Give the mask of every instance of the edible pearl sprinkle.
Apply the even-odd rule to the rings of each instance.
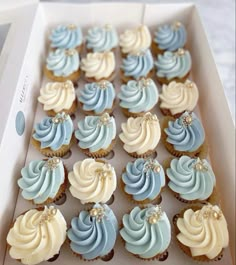
[[[106,178],[107,178],[111,179],[112,171],[111,165],[109,164],[105,164],[103,168],[96,169],[95,173],[96,173],[100,181],[102,181],[102,182],[106,180]]]
[[[192,117],[191,113],[189,112],[187,115],[182,118],[183,120],[183,125],[187,127],[187,126],[191,125],[193,120]]]
[[[177,21],[172,24],[173,29],[177,30],[181,25],[181,22]]]
[[[41,216],[39,223],[39,225],[42,225],[43,223],[50,222],[57,213],[57,209],[55,208],[53,207],[55,206],[50,206],[49,208],[45,207],[43,214]]]
[[[202,209],[196,212],[195,213],[197,220],[201,222],[202,221],[205,219],[214,218],[212,219],[219,220],[222,216],[223,214],[221,210],[216,211],[213,207],[214,206],[209,205],[202,208]]]
[[[156,224],[160,219],[163,213],[161,207],[162,206],[156,205],[155,207],[151,207],[149,212],[149,209],[147,212],[147,221],[151,224]]]
[[[106,125],[110,123],[111,119],[111,118],[108,113],[105,113],[101,116],[100,117],[98,121],[98,125],[102,126],[100,125]]]
[[[144,172],[148,172],[146,171],[151,170],[155,172],[155,173],[159,173],[161,170],[161,168],[156,159],[148,159],[144,166]]]
[[[143,116],[143,120],[149,122],[153,122],[158,121],[157,116],[154,114],[152,114],[149,112],[147,113]]]
[[[181,48],[179,48],[177,52],[176,52],[178,56],[181,56],[185,54],[185,50]]]
[[[193,88],[194,84],[192,83],[194,82],[188,81],[187,80],[185,84],[187,88]]]
[[[55,124],[61,123],[68,119],[69,115],[68,115],[63,112],[62,113],[58,113],[55,117],[52,118],[52,122]]]
[[[195,170],[200,171],[207,171],[208,169],[209,168],[205,165],[204,165],[203,161],[199,158],[197,158],[197,160],[193,167],[194,167]]]
[[[66,27],[70,30],[75,30],[77,28],[75,24],[70,24]]]
[[[47,161],[44,166],[51,170],[52,170],[58,167],[59,163],[61,162],[60,158],[56,157],[54,157],[52,158],[47,160]]]
[[[63,88],[68,89],[72,88],[72,83],[71,82],[67,80],[67,81],[63,83]]]
[[[151,83],[152,82],[150,78],[147,79],[143,78],[139,80],[138,83],[139,83],[141,87],[148,87]]]
[[[74,56],[72,55],[76,54],[76,50],[74,49],[68,49],[70,50],[65,50],[65,55],[70,56]]]
[[[108,86],[108,82],[105,80],[103,80],[98,83],[98,84],[101,89],[106,89]]]
[[[105,215],[105,209],[102,207],[98,207],[100,208],[92,208],[89,213],[91,217],[95,217],[98,222],[100,222],[103,218]]]

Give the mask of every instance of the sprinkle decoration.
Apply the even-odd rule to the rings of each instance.
[[[50,222],[57,213],[57,209],[55,208],[53,207],[55,206],[51,206],[48,208],[45,206],[43,213],[41,216],[39,223],[39,225],[41,225],[45,223]]]
[[[181,48],[179,48],[176,53],[177,56],[181,56],[185,54],[185,50]]]
[[[99,87],[102,89],[106,89],[107,88],[109,83],[107,82],[109,81],[103,80],[99,82],[98,83]]]
[[[142,88],[145,87],[145,88],[149,86],[151,84],[152,80],[150,78],[144,79],[146,78],[143,78],[138,81],[138,85]]]
[[[172,28],[175,30],[176,30],[182,25],[181,22],[177,21],[176,21],[172,24]]]
[[[191,112],[187,112],[186,116],[185,116],[181,119],[183,119],[183,124],[186,128],[187,127],[192,124],[193,118],[192,117],[192,113]]]
[[[92,208],[89,213],[91,217],[95,217],[98,222],[102,222],[100,221],[104,218],[105,214],[105,209],[102,207],[95,207],[97,208]]]
[[[56,116],[52,118],[52,122],[55,124],[61,123],[68,119],[69,115],[67,115],[67,114],[63,112],[61,113],[56,114]]]
[[[161,171],[161,168],[156,159],[148,159],[146,163],[144,165],[144,172],[147,172],[148,170],[152,170],[153,172],[158,173]]]
[[[65,55],[70,56],[74,56],[72,55],[76,54],[76,50],[74,49],[67,49],[69,50],[65,50]]]
[[[189,80],[188,79],[185,83],[185,86],[188,88],[193,88],[194,86],[193,82],[192,82]]]
[[[70,24],[66,27],[70,30],[74,30],[78,27],[74,24]]]
[[[146,213],[147,217],[147,221],[151,224],[156,224],[160,219],[163,213],[161,207],[162,206],[157,205],[155,206],[151,206],[150,209],[148,209]]]
[[[154,122],[158,121],[158,119],[156,115],[154,114],[152,114],[150,112],[146,113],[143,117],[143,121],[150,122]]]
[[[67,81],[63,83],[63,88],[66,89],[71,89],[73,86],[72,82],[68,80]]]
[[[194,169],[198,171],[208,171],[208,168],[205,164],[204,166],[204,161],[199,158],[197,158],[196,162],[193,166]]]
[[[104,182],[108,177],[111,181],[111,178],[112,174],[113,174],[111,165],[109,164],[105,164],[103,168],[99,168],[95,170],[95,172],[101,182]]]
[[[52,170],[58,167],[59,163],[61,162],[60,158],[56,157],[54,157],[52,158],[47,160],[44,166],[48,168],[50,170]]]
[[[214,206],[210,205],[206,205],[208,206],[205,206],[200,210],[196,212],[195,211],[196,219],[200,222],[201,222],[207,219],[213,218],[211,219],[219,220],[223,215],[222,211],[219,209],[216,210]]]
[[[111,118],[108,113],[103,113],[105,114],[101,115],[98,121],[98,125],[100,126],[104,125],[108,125],[111,121]]]

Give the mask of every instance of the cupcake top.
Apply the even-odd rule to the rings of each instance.
[[[170,181],[169,181],[168,185],[174,192],[179,194],[180,197],[184,199],[189,201],[198,200],[205,200],[209,198],[213,191],[216,181],[214,173],[209,163],[205,159],[201,160],[200,158],[192,158],[187,156],[183,156],[178,159],[176,158],[172,160],[170,166],[167,170],[167,175]]]
[[[116,30],[112,25],[108,24],[104,25],[106,26],[100,27],[93,27],[88,30],[88,33],[86,39],[86,44],[88,49],[92,49],[93,52],[105,52],[109,51],[114,48],[118,45],[118,36]]]
[[[151,42],[151,35],[147,26],[143,25],[140,26],[136,28],[127,30],[122,34],[120,36],[120,44],[122,52],[126,54],[127,53],[137,53],[143,50],[150,48]]]
[[[184,112],[185,110],[192,111],[195,107],[198,101],[199,96],[198,89],[195,83],[189,80],[186,80],[185,83],[178,83],[174,81],[171,82],[167,85],[164,84],[162,87],[162,92],[160,96],[161,101],[160,108],[164,109],[168,109],[171,113],[173,115]]]
[[[134,54],[130,54],[125,58],[122,61],[121,69],[123,70],[125,76],[130,76],[136,78],[134,79],[138,79],[142,77],[146,77],[148,74],[152,69],[154,64],[152,55],[149,48],[145,51],[142,51]]]
[[[59,251],[66,238],[66,233],[67,227],[66,222],[64,218],[59,209],[57,209],[52,206],[49,207],[45,206],[43,210],[36,209],[32,209],[23,214],[16,218],[14,223],[7,236],[7,242],[10,246],[9,255],[14,259],[20,260],[22,264],[33,265],[45,261],[51,258],[56,254],[60,252]]]
[[[116,188],[117,183],[116,174],[114,169],[111,165],[100,160],[96,160],[91,158],[84,159],[86,160],[76,162],[73,167],[73,171],[69,173],[68,177],[71,185],[69,189],[72,195],[80,200],[82,204],[89,203],[98,203],[100,202],[105,203],[109,200],[113,193]]]
[[[41,122],[36,124],[34,128],[33,138],[41,143],[41,147],[42,149],[47,148],[49,148],[54,151],[60,149],[63,145],[67,145],[70,143],[73,132],[73,124],[71,119],[70,116],[62,112],[63,113],[59,113],[54,117],[45,117]]]
[[[111,75],[115,70],[115,57],[113,52],[108,52],[100,53],[96,52],[94,53],[88,53],[86,58],[82,58],[82,64],[81,69],[85,72],[85,76],[89,78],[94,78],[97,80],[105,79],[111,76]]]
[[[122,180],[125,185],[124,191],[132,196],[135,201],[153,200],[161,193],[161,188],[165,186],[165,174],[162,167],[156,159],[150,159],[146,160],[142,158],[138,158],[133,162],[129,162],[126,166],[125,172],[122,175]]]
[[[181,48],[176,52],[165,51],[163,55],[159,54],[155,63],[157,70],[156,75],[161,78],[165,78],[168,80],[170,80],[174,78],[182,78],[186,76],[189,72],[191,70],[192,62],[191,57],[189,51],[188,51]]]
[[[113,212],[107,205],[95,204],[89,212],[85,210],[80,212],[78,217],[74,217],[71,222],[71,227],[68,231],[67,234],[70,241],[70,246],[73,252],[82,256],[82,258],[86,260],[90,260],[107,255],[114,247],[118,231],[118,223],[116,218]]]
[[[125,242],[125,248],[131,253],[140,257],[144,259],[149,259],[154,257],[159,254],[163,253],[168,247],[170,243],[171,239],[171,226],[166,213],[162,211],[160,206],[149,205],[147,208],[141,209],[139,207],[135,207],[129,214],[125,214],[122,219],[123,223],[123,227],[120,231],[121,236]]]
[[[133,118],[133,117],[128,118],[126,123],[121,123],[122,132],[119,136],[121,140],[124,144],[123,148],[129,153],[135,152],[139,155],[145,154],[147,151],[155,149],[160,139],[161,133],[159,121],[156,115],[149,112],[142,117]]]
[[[118,96],[120,100],[120,106],[125,109],[128,109],[129,112],[134,113],[146,112],[149,111],[155,106],[158,101],[158,97],[159,95],[158,90],[153,80],[149,78],[148,79],[142,78],[142,79],[138,81],[134,80],[130,80],[127,84],[121,86],[121,91],[118,95]]]
[[[46,68],[51,71],[52,71],[55,76],[61,76],[66,77],[77,71],[78,71],[80,64],[80,60],[79,55],[77,50],[73,49],[66,50],[64,49],[57,49],[54,51],[50,51],[46,60]]]
[[[82,107],[84,111],[94,111],[95,114],[100,114],[104,112],[105,110],[112,109],[114,98],[115,100],[115,90],[113,84],[110,82],[105,80],[101,80],[103,81],[85,84],[84,88],[80,91],[80,95],[78,99],[83,105]]]
[[[99,116],[87,116],[82,120],[78,122],[78,130],[75,131],[75,137],[79,140],[78,144],[80,148],[85,149],[89,149],[90,152],[95,152],[102,149],[106,149],[110,146],[111,142],[115,139],[116,135],[116,128],[115,119],[108,114],[109,113],[104,113],[103,115]]]
[[[18,185],[22,190],[22,195],[24,199],[28,200],[32,200],[36,204],[41,204],[50,199],[54,199],[60,188],[60,186],[65,182],[65,172],[63,164],[60,158],[54,157],[47,160],[41,160],[31,161],[28,166],[24,167],[21,171],[21,177],[18,181]]]
[[[167,135],[167,137],[166,141],[173,145],[175,150],[181,151],[185,151],[189,152],[196,151],[204,142],[205,138],[205,134],[204,129],[200,121],[196,115],[194,114],[196,113],[186,111],[178,118],[174,121],[169,121],[168,126],[169,127],[164,130]]]
[[[159,49],[169,51],[175,51],[180,48],[183,48],[186,43],[187,35],[187,33],[185,27],[181,22],[177,21],[172,24],[166,24],[158,27],[154,34],[155,34],[154,38],[154,42],[157,44]]]
[[[50,82],[40,89],[40,97],[39,95],[38,100],[42,105],[43,103],[43,109],[46,111],[52,110],[57,113],[62,111],[65,110],[69,110],[71,107],[76,98],[75,93],[75,91],[73,83],[69,80],[65,81],[67,82]]]
[[[49,35],[49,39],[51,42],[50,46],[53,48],[68,49],[76,48],[77,47],[81,45],[83,40],[82,32],[80,28],[73,24],[68,24],[70,25],[59,25],[55,28],[52,31],[50,37]]]
[[[177,219],[177,226],[180,231],[176,238],[184,245],[190,248],[191,253],[193,257],[205,255],[208,259],[213,259],[219,255],[223,248],[227,247],[229,243],[229,234],[227,226],[227,223],[223,214],[219,207],[215,204],[214,206],[209,204],[210,205],[205,205],[200,209],[195,211],[191,209],[186,210],[183,215],[183,217]]]

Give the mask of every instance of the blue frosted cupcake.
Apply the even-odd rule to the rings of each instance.
[[[68,24],[70,25],[59,25],[51,31],[49,38],[50,42],[50,47],[56,49],[77,49],[79,53],[80,52],[82,47],[83,39],[82,31],[81,31],[80,27],[77,26],[73,24]]]
[[[64,82],[68,80],[71,80],[75,84],[78,80],[80,76],[80,69],[79,71],[80,64],[80,60],[78,51],[75,49],[55,49],[57,50],[50,51],[48,55],[46,60],[46,64],[44,68],[44,72],[46,76],[50,79],[54,81],[60,82]]]
[[[153,80],[149,78],[148,79],[142,78],[141,80],[137,81],[136,80],[132,80],[128,81],[128,83],[121,86],[121,90],[119,94],[118,93],[118,97],[120,100],[120,106],[125,115],[129,117],[131,116],[133,117],[142,116],[146,113],[152,110],[156,104],[157,104],[159,95],[158,90]]]
[[[22,190],[22,197],[27,200],[31,201],[35,204],[38,205],[51,203],[61,198],[65,191],[67,184],[67,171],[61,159],[57,157],[54,157],[47,160],[35,160],[30,162],[29,165],[24,167],[21,171],[21,177],[18,181],[18,185]]]
[[[180,117],[176,119],[172,117],[168,116],[163,119],[162,126],[162,140],[167,150],[174,156],[179,157],[185,155],[192,157],[198,156],[201,158],[205,158],[207,155],[207,145],[205,139],[205,134],[204,129],[201,122],[195,114],[196,113],[185,111]]]
[[[120,230],[120,234],[125,243],[126,250],[134,255],[138,258],[145,260],[149,260],[156,259],[164,260],[168,256],[167,249],[170,243],[171,239],[171,228],[169,220],[165,212],[162,211],[160,206],[156,205],[156,206],[150,204],[148,207],[144,208],[136,207],[132,209],[130,213],[123,216],[122,223],[122,229]]]
[[[44,155],[49,157],[56,156],[61,157],[65,155],[69,150],[75,140],[73,134],[74,129],[73,127],[73,123],[69,115],[62,112],[53,117],[45,117],[42,121],[38,123],[34,126],[34,130],[31,141],[34,146],[38,150]]]
[[[109,154],[109,153],[113,148],[115,144],[116,132],[116,126],[114,117],[110,116],[107,112],[100,116],[87,116],[82,120],[78,121],[78,130],[75,131],[75,137],[77,138],[79,147],[87,156],[96,158],[103,157]]]
[[[116,30],[112,25],[108,24],[104,25],[106,26],[100,27],[93,27],[88,30],[88,33],[86,37],[86,47],[89,53],[90,52],[105,52],[113,50],[118,46],[118,36]]]
[[[151,78],[153,73],[152,71],[154,64],[152,55],[150,49],[149,49],[133,54],[128,54],[126,58],[123,58],[121,68],[121,77],[122,81],[126,83],[130,80],[135,79],[137,80],[144,77],[145,78]]]
[[[190,51],[188,51],[181,48],[175,52],[167,51],[163,53],[165,54],[158,54],[157,59],[154,64],[155,64],[156,68],[156,76],[158,81],[162,84],[167,84],[173,81],[184,83],[188,77],[191,70],[192,64],[191,56],[189,52]]]
[[[100,115],[104,113],[105,112],[109,113],[109,114],[113,112],[115,100],[115,90],[113,84],[110,82],[105,80],[101,80],[103,81],[85,84],[84,88],[80,91],[80,96],[79,94],[78,101],[79,101],[83,111],[86,115]]]
[[[121,185],[128,198],[136,203],[145,204],[149,203],[153,201],[158,201],[161,196],[161,192],[165,185],[165,175],[164,171],[162,167],[156,159],[147,159],[139,158],[133,162],[129,162],[123,172],[121,180]]]
[[[175,158],[170,161],[166,164],[166,174],[168,178],[168,186],[174,194],[176,198],[181,201],[189,203],[193,203],[201,201],[208,201],[212,202],[215,198],[216,191],[215,190],[216,180],[215,175],[210,165],[207,160],[198,158],[192,158],[188,156],[182,156],[179,158]]]
[[[91,210],[89,211],[84,210],[80,212],[78,217],[74,217],[71,221],[71,228],[68,230],[67,235],[70,242],[70,247],[74,254],[78,256],[84,260],[94,260],[99,258],[103,260],[107,261],[111,259],[113,255],[113,248],[115,244],[118,232],[118,223],[116,217],[111,209],[105,204],[95,204]]]
[[[187,40],[187,33],[185,27],[181,22],[177,21],[171,24],[165,24],[158,27],[157,28],[154,34],[153,42],[152,45],[152,49],[154,54],[161,54],[165,52],[166,51],[170,51],[172,52],[177,50],[180,48],[184,48],[185,45]]]

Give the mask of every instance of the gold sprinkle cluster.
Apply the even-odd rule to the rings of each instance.
[[[147,172],[148,170],[152,170],[153,172],[158,173],[161,171],[161,168],[156,159],[148,159],[144,166],[144,172]]]
[[[175,30],[176,30],[183,24],[181,22],[177,21],[176,21],[172,24],[172,28]]]
[[[69,115],[63,112],[61,113],[56,114],[56,116],[52,118],[52,122],[55,124],[62,123],[66,120],[68,119]]]
[[[200,171],[208,171],[208,168],[205,164],[204,166],[204,162],[199,158],[197,158],[196,162],[193,167],[195,170]]]
[[[154,122],[158,121],[158,119],[156,115],[157,114],[152,114],[150,112],[146,113],[143,117],[143,121],[148,122]]]
[[[192,117],[192,113],[190,112],[188,112],[187,115],[182,118],[183,124],[183,125],[187,127],[192,124],[193,118]]]
[[[44,166],[48,168],[50,170],[52,170],[58,167],[59,163],[61,162],[60,158],[56,157],[54,157],[49,159],[48,159]]]
[[[68,80],[63,83],[63,88],[66,89],[71,89],[73,86],[72,82]]]
[[[147,212],[147,221],[151,224],[156,224],[160,219],[163,213],[161,207],[162,206],[157,205],[155,206],[150,207],[150,208]]]
[[[66,50],[65,51],[65,55],[70,56],[74,56],[72,55],[76,54],[76,50],[74,49],[68,49]]]
[[[95,217],[98,222],[99,222],[104,218],[105,214],[105,209],[102,207],[95,207],[97,208],[92,208],[89,213],[91,217]]]
[[[41,225],[45,223],[50,222],[57,213],[57,209],[55,208],[53,207],[55,206],[50,206],[48,209],[45,205],[45,208],[43,214],[41,216],[39,223],[39,225]]]
[[[142,78],[138,81],[138,85],[142,88],[145,87],[145,88],[149,86],[152,82],[153,81],[149,78],[145,79],[146,78]]]
[[[106,89],[108,86],[109,82],[105,80],[100,80],[102,81],[98,82],[99,87],[102,89]]]
[[[213,219],[218,220],[223,216],[223,214],[221,210],[218,210],[218,211],[214,209],[214,206],[210,205],[206,205],[208,206],[205,206],[200,210],[196,212],[195,211],[196,219],[201,222],[205,220],[203,219],[211,219],[209,218]]]
[[[113,173],[112,168],[110,164],[105,164],[103,168],[99,168],[95,170],[95,172],[97,176],[99,179],[99,181],[104,182],[107,178],[111,180],[112,175]]]
[[[183,48],[179,48],[176,53],[177,56],[183,56],[185,54],[185,50]]]
[[[111,122],[111,118],[108,113],[103,113],[105,114],[101,115],[98,121],[98,125],[102,126],[103,125],[107,125]]]
[[[194,87],[194,83],[189,80],[188,79],[185,83],[185,86],[188,88],[193,88]]]

